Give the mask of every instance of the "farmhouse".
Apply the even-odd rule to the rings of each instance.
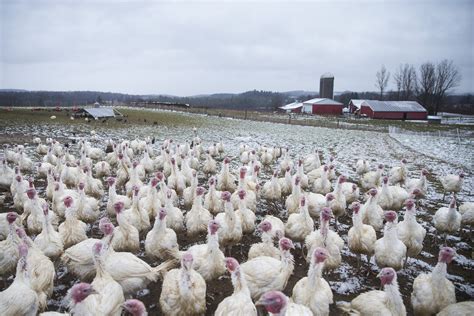
[[[278,108],[288,113],[301,113],[302,107],[303,107],[303,103],[299,102],[295,102],[288,104]]]
[[[344,106],[342,103],[333,100],[328,98],[316,98],[303,102],[302,112],[311,114],[330,115],[342,115],[342,110]]]
[[[360,105],[360,114],[364,114],[368,117],[376,119],[391,119],[414,120],[426,120],[428,114],[425,108],[415,101],[386,101],[368,100],[364,100]]]

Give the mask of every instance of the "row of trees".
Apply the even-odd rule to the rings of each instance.
[[[0,91],[0,106],[47,106],[51,107],[60,106],[81,106],[87,104],[91,105],[95,102],[104,103],[114,102],[120,104],[129,104],[132,102],[153,101],[185,103],[198,107],[240,109],[272,110],[285,104],[287,98],[284,94],[275,92],[259,90],[255,90],[237,94],[218,94],[188,97],[165,96],[159,95],[131,95],[116,93],[89,91],[76,91],[64,92],[42,91]]]
[[[430,114],[436,114],[441,108],[450,90],[458,86],[461,80],[461,76],[458,69],[451,60],[443,60],[437,64],[430,62],[426,62],[419,66],[418,73],[413,65],[407,64],[401,64],[394,74],[393,79],[396,86],[396,90],[386,94],[386,89],[391,75],[383,64],[381,68],[376,74],[376,86],[380,92],[380,100],[383,100],[384,96],[390,99],[396,98],[398,100],[416,100],[422,104],[427,109]]]

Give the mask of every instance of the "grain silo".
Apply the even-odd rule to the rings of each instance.
[[[330,73],[324,73],[320,78],[320,88],[319,90],[320,98],[326,98],[333,99],[334,93],[334,75]]]

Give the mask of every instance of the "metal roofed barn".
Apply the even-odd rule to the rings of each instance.
[[[295,102],[288,104],[278,108],[284,111],[286,111],[286,113],[300,113],[302,109],[303,105],[303,103],[299,102]]]
[[[328,98],[316,98],[303,102],[303,107],[302,112],[311,114],[330,115],[342,115],[342,110],[344,106],[342,103],[333,100]]]
[[[426,120],[428,113],[426,109],[416,101],[386,101],[368,100],[364,100],[361,105],[360,110],[360,114],[364,114],[371,118],[378,119],[383,119],[422,120]]]

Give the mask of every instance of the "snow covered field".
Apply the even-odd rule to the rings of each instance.
[[[419,138],[414,135],[394,134],[354,130],[335,129],[256,122],[179,113],[166,114],[176,116],[171,125],[161,120],[158,125],[140,126],[131,124],[111,129],[97,124],[93,126],[99,138],[95,145],[101,147],[108,138],[116,140],[150,137],[156,137],[155,148],[159,148],[162,140],[171,138],[177,142],[190,141],[193,135],[192,128],[196,127],[206,146],[220,141],[224,143],[227,155],[233,158],[232,167],[235,172],[239,166],[239,145],[244,143],[254,148],[264,145],[286,147],[294,159],[300,158],[317,149],[321,151],[324,161],[334,156],[337,173],[346,175],[351,182],[358,182],[354,167],[357,159],[368,159],[373,167],[382,162],[387,170],[398,165],[401,158],[407,158],[410,177],[418,177],[421,169],[425,168],[430,172],[428,196],[418,214],[418,220],[428,230],[424,250],[419,257],[410,259],[405,269],[399,272],[399,282],[407,309],[411,311],[409,300],[413,280],[419,273],[430,271],[436,262],[439,242],[432,221],[432,216],[439,207],[448,205],[442,199],[443,192],[438,179],[447,173],[455,173],[462,169],[467,173],[462,192],[458,195],[459,201],[474,201],[473,163],[474,149],[474,138],[462,139],[460,145],[457,139],[442,137]],[[65,143],[74,137],[89,137],[91,126],[85,123],[68,125],[48,124],[35,125],[4,121],[0,117],[1,143],[15,144],[20,138],[30,156],[40,158],[34,151],[33,137],[54,137]],[[329,281],[335,295],[335,301],[348,300],[365,291],[379,287],[379,283],[375,276],[377,269],[372,261],[372,273],[368,276],[358,271],[354,254],[349,251],[346,244],[343,253],[343,263],[337,271],[325,276]],[[473,245],[466,228],[460,235],[451,236],[447,242],[458,251],[458,256],[448,268],[449,278],[455,283],[458,300],[474,299],[474,272]],[[208,285],[208,312],[212,312],[220,301],[232,291],[229,278],[225,277],[220,281]],[[67,288],[76,281],[60,267],[53,297],[48,304],[52,310],[62,305],[62,298]],[[151,314],[158,314],[158,303],[159,283],[142,293],[138,297],[145,302]],[[307,273],[308,266],[297,249],[295,253],[296,264],[294,274],[291,278],[285,292],[291,295],[292,285]],[[347,232],[351,224],[350,216],[341,219],[341,235],[347,242]],[[271,206],[261,199],[257,213],[260,218],[270,210]],[[244,240],[244,249],[248,249],[248,243],[257,241],[259,237],[255,235]],[[265,170],[260,178],[262,185],[271,175],[271,170]],[[242,254],[236,250],[235,256],[240,261],[246,260],[246,251]],[[186,248],[197,240],[182,240]],[[332,305],[330,314],[339,315],[337,309]],[[41,193],[44,188],[44,181],[37,185]],[[8,212],[8,205],[0,207],[1,212]],[[207,183],[207,179],[200,175],[200,183]],[[11,276],[6,283],[13,281]]]

